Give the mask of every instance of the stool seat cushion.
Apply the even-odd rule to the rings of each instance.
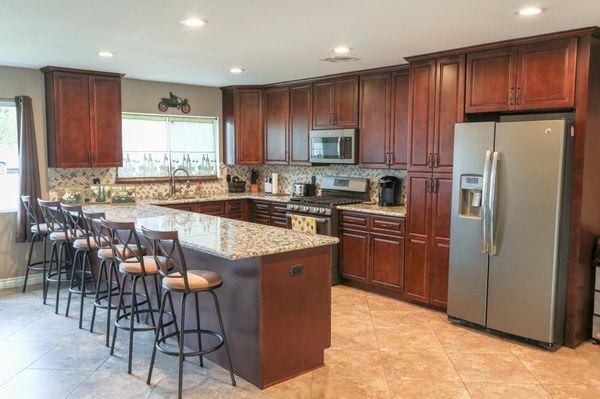
[[[142,266],[137,258],[130,258],[125,261],[119,262],[119,269],[122,273],[131,274],[142,274]],[[143,256],[143,260],[144,270],[146,274],[152,275],[158,273],[158,266],[153,256]]]
[[[124,250],[124,245],[118,243],[115,247],[115,251],[120,259],[132,257],[137,255],[138,250],[136,246],[132,245],[128,245],[127,250],[125,255],[123,254]],[[98,250],[98,256],[102,258],[113,258],[113,250],[109,247],[105,247],[107,248],[102,248]],[[142,247],[142,255],[146,255],[146,249]]]
[[[43,234],[49,232],[49,228],[47,224],[45,223],[39,223],[39,228],[38,230],[38,225],[32,225],[30,229],[32,233],[39,233]],[[59,225],[55,223],[52,230],[61,230],[60,225]]]
[[[80,229],[76,229],[74,234],[71,230],[67,230],[66,236],[64,231],[56,231],[50,234],[50,236],[49,236],[51,240],[65,240],[65,235],[69,241],[79,238],[85,237],[86,235],[85,231]]]
[[[89,246],[88,244],[88,240],[85,238],[79,238],[74,241],[73,246],[73,247],[77,249],[88,250],[92,250],[97,248],[97,246],[95,240],[91,238],[89,240]]]
[[[189,289],[193,291],[198,290],[204,290],[218,286],[222,284],[222,279],[220,274],[210,271],[198,270],[187,271],[187,276]],[[162,286],[167,289],[183,291],[185,287],[184,279],[181,277],[181,273],[177,272],[164,277],[162,281]]]

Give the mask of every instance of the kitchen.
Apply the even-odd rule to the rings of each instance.
[[[599,32],[590,18],[559,19],[576,12],[564,1],[536,8],[493,6],[485,16],[503,18],[506,27],[478,38],[443,37],[375,58],[354,34],[336,40],[305,65],[293,54],[277,68],[275,52],[239,53],[216,66],[194,51],[153,55],[130,38],[91,41],[60,34],[64,43],[74,42],[85,55],[51,55],[64,50],[23,38],[0,62],[0,106],[5,108],[20,148],[18,169],[8,163],[5,197],[27,195],[2,214],[5,268],[0,273],[0,314],[8,322],[0,330],[0,346],[7,359],[0,362],[0,397],[105,397],[130,393],[131,397],[595,397],[600,394],[600,351],[592,339],[600,328],[593,263],[594,243],[599,236],[597,135],[600,61]],[[223,16],[231,5],[148,5],[138,11],[157,21],[159,8],[174,21],[171,34],[183,40],[181,47],[208,46],[205,38],[227,37]],[[82,15],[125,18],[105,9],[76,5]],[[36,11],[26,2],[9,10],[13,22]],[[27,229],[30,241],[24,243],[16,221]],[[22,188],[7,179],[16,169]],[[271,5],[286,22],[285,7]],[[366,11],[384,18],[383,7]],[[129,231],[130,239],[118,242],[123,231]],[[254,31],[243,44],[262,34]],[[27,204],[33,204],[28,223]],[[57,6],[66,11],[68,0]]]

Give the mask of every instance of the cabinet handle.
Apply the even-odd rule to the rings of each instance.
[[[87,156],[88,161],[88,165],[89,163],[91,167],[92,161],[91,150],[90,152],[89,150]]]
[[[434,156],[434,167],[439,167],[440,157],[439,158],[439,153],[435,153]]]
[[[520,105],[521,93],[521,89],[518,85],[517,87],[516,92],[516,104],[519,105]]]
[[[434,165],[433,162],[433,153],[430,153],[428,156],[427,163],[427,167],[431,169],[432,169]]]
[[[508,102],[510,106],[514,105],[513,100],[513,98],[514,88],[511,88],[508,95]]]
[[[438,189],[438,180],[433,178],[431,178],[432,186],[432,193],[437,193]]]
[[[335,113],[331,114],[333,115],[333,124],[336,125],[337,125],[337,114]]]

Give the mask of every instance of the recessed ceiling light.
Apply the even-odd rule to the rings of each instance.
[[[348,53],[351,49],[351,48],[344,46],[339,46],[334,49],[335,54],[336,53],[341,54]]]
[[[108,51],[99,51],[97,54],[102,57],[112,57],[116,54],[114,52]]]
[[[519,15],[524,16],[531,16],[540,14],[543,10],[541,8],[537,7],[526,7],[524,8],[519,10],[518,13]]]
[[[230,69],[230,72],[236,74],[242,73],[244,70],[243,68],[239,67],[234,67]]]
[[[206,20],[195,18],[191,18],[187,19],[181,20],[179,22],[183,25],[191,27],[199,27],[204,25],[208,22]]]

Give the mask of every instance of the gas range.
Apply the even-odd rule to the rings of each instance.
[[[330,216],[332,215],[336,206],[363,202],[363,199],[342,196],[326,195],[324,196],[294,197],[290,198],[290,203],[288,203],[287,208],[289,211],[293,211],[311,214]]]

